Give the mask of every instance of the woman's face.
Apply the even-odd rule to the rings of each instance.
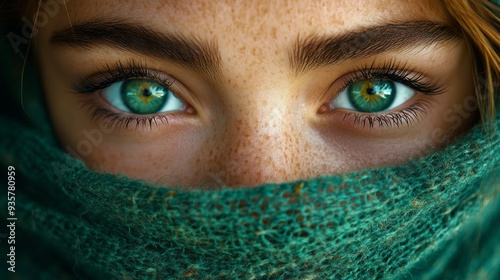
[[[47,101],[55,128],[64,149],[85,161],[88,166],[99,171],[125,174],[133,178],[180,187],[185,186],[211,188],[218,185],[243,186],[307,178],[365,168],[395,164],[443,146],[453,137],[468,128],[474,120],[475,104],[471,57],[466,46],[436,1],[370,0],[346,1],[335,0],[271,1],[221,1],[199,0],[188,1],[150,0],[122,1],[72,0],[65,6],[54,0],[46,2],[60,5],[59,12],[49,15],[51,4],[41,9],[50,18],[37,35],[37,50]]]

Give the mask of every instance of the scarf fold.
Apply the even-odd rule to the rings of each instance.
[[[60,255],[68,257],[85,273],[103,272],[118,279],[165,279],[191,277],[198,279],[244,278],[249,279],[315,279],[336,278],[343,279],[413,277],[419,275],[438,278],[455,270],[471,277],[477,273],[498,273],[500,257],[500,236],[497,228],[500,209],[500,183],[499,174],[500,136],[497,117],[496,134],[486,134],[479,124],[469,134],[443,150],[400,166],[360,171],[347,174],[279,184],[270,184],[248,189],[224,189],[217,191],[183,191],[165,187],[157,187],[116,175],[94,173],[77,160],[68,156],[42,134],[12,120],[1,119],[0,161],[2,166],[15,166],[17,175],[16,210],[19,226],[29,233],[41,236],[43,241],[55,245]],[[4,191],[0,204],[3,210],[8,207]]]

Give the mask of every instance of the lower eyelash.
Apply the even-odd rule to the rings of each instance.
[[[403,125],[410,126],[414,121],[418,121],[420,115],[426,113],[428,106],[424,101],[420,101],[413,104],[408,107],[398,111],[386,114],[376,115],[370,115],[352,112],[345,113],[342,120],[345,121],[350,118],[353,119],[353,124],[364,128],[365,127],[374,128],[376,124],[379,128],[386,127],[399,127]],[[144,116],[125,115],[121,113],[117,113],[105,108],[99,107],[95,104],[86,104],[93,107],[92,111],[90,116],[91,120],[99,119],[110,122],[107,124],[117,128],[123,128],[127,129],[134,124],[136,129],[141,126],[146,127],[153,128],[153,125],[158,126],[162,124],[168,124],[175,115],[169,114],[164,115]]]
[[[364,128],[367,126],[370,128],[377,126],[381,128],[384,127],[395,127],[399,128],[400,126],[405,125],[410,126],[413,122],[418,121],[421,114],[425,114],[427,110],[428,106],[425,102],[421,101],[413,104],[408,107],[398,111],[390,113],[377,115],[373,115],[357,113],[353,112],[345,113],[343,120],[351,119],[353,120],[353,124]]]
[[[122,128],[127,129],[132,126],[135,126],[136,129],[140,127],[149,127],[149,129],[153,129],[153,125],[157,127],[163,124],[168,124],[175,115],[162,115],[146,116],[142,116],[124,115],[120,113],[116,113],[104,108],[96,108],[91,115],[92,119],[96,118],[100,118],[103,120],[109,121],[109,125],[111,125],[116,128]]]

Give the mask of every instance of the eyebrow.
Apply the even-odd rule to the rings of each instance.
[[[365,28],[359,31],[352,31],[344,34],[331,36],[312,35],[308,37],[298,39],[289,53],[290,64],[296,73],[300,73],[309,70],[334,64],[351,59],[367,57],[391,51],[412,48],[416,46],[429,45],[440,42],[457,40],[461,38],[461,33],[453,27],[432,22],[424,21],[397,23]]]
[[[288,54],[291,67],[296,74],[317,68],[335,64],[346,60],[371,56],[391,51],[411,48],[417,45],[430,45],[437,42],[451,41],[461,38],[461,33],[453,27],[428,21],[418,21],[414,22],[396,23],[364,28],[338,35],[313,35],[303,38],[298,38]],[[99,45],[140,53],[145,55],[162,59],[167,59],[215,78],[220,75],[222,60],[216,43],[194,38],[187,38],[179,34],[158,33],[151,29],[138,24],[129,23],[121,20],[111,20],[98,19],[78,24],[64,30],[54,33],[51,39],[51,43],[78,48],[89,48]]]
[[[209,42],[193,38],[188,39],[181,35],[160,33],[154,31],[139,24],[128,23],[120,20],[102,20],[98,19],[90,22],[80,23],[59,32],[55,32],[51,38],[51,43],[68,46],[75,48],[89,48],[100,45],[104,45],[113,48],[127,51],[131,51],[153,57],[170,60],[192,69],[194,69],[213,77],[220,74],[221,59],[216,42]]]

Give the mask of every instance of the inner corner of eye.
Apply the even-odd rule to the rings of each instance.
[[[331,100],[330,102],[325,103],[320,106],[317,112],[319,114],[324,114],[330,112],[333,108]]]

